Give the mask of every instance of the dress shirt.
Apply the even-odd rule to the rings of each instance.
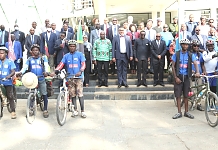
[[[182,34],[182,39],[186,39],[187,36],[185,31],[181,31],[180,33]]]
[[[100,36],[100,34],[101,30],[99,29],[98,31],[96,28],[96,32],[98,36],[99,38]]]
[[[117,34],[117,29],[118,31],[117,26],[118,25],[113,25],[112,28],[113,36],[116,36]],[[114,34],[114,32],[115,32],[115,33]]]
[[[47,31],[47,35],[48,41],[50,39],[51,31],[50,33],[48,32]]]
[[[152,41],[156,39],[156,31],[153,29],[148,30],[146,27],[145,31],[146,33],[145,39],[146,38],[150,41]]]
[[[120,37],[120,53],[126,53],[126,46],[125,37],[121,36]]]

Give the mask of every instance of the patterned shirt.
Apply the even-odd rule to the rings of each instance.
[[[94,60],[103,61],[108,61],[112,60],[112,45],[109,39],[105,39],[101,40],[102,39],[97,39],[94,44],[93,49],[93,54]]]

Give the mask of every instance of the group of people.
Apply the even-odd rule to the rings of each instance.
[[[129,67],[132,74],[137,74],[137,87],[143,85],[147,88],[146,77],[149,72],[154,74],[153,82],[153,86],[160,85],[164,87],[163,76],[166,58],[167,62],[167,69],[171,60],[173,63],[173,71],[175,79],[174,91],[178,102],[178,106],[180,106],[181,94],[183,93],[185,104],[185,117],[194,118],[188,111],[187,107],[187,98],[190,87],[190,83],[189,78],[191,73],[195,72],[198,77],[199,73],[212,74],[215,72],[217,65],[217,59],[216,55],[217,47],[216,29],[213,24],[213,19],[209,19],[209,25],[206,25],[206,17],[201,17],[199,22],[193,22],[194,15],[189,15],[189,22],[182,24],[180,32],[178,26],[178,18],[173,18],[173,23],[162,25],[162,21],[159,17],[157,20],[157,26],[153,27],[153,20],[149,19],[146,23],[142,22],[137,27],[133,22],[132,16],[122,26],[118,25],[118,20],[115,18],[112,19],[112,26],[106,17],[104,20],[104,24],[100,25],[99,20],[95,18],[93,21],[93,26],[87,30],[86,26],[82,24],[82,31],[84,43],[84,53],[77,51],[77,33],[74,34],[73,28],[69,26],[69,22],[65,19],[62,30],[57,32],[55,23],[50,24],[48,19],[45,20],[45,26],[41,28],[41,33],[37,26],[36,22],[32,22],[32,27],[26,37],[23,32],[19,31],[18,25],[15,25],[15,31],[11,32],[11,37],[7,37],[10,35],[5,29],[4,25],[1,25],[0,38],[1,45],[6,47],[0,47],[0,59],[1,63],[0,68],[6,70],[1,72],[1,79],[5,78],[9,81],[2,81],[8,91],[7,93],[12,109],[11,118],[16,118],[15,108],[13,102],[13,87],[11,79],[14,74],[20,75],[25,73],[26,71],[30,71],[37,75],[52,76],[59,73],[62,68],[65,68],[69,74],[76,77],[69,79],[69,89],[72,100],[75,107],[73,113],[75,117],[79,114],[76,105],[76,96],[79,97],[81,108],[81,116],[85,118],[83,91],[83,86],[89,87],[89,75],[92,71],[94,75],[98,75],[98,87],[104,86],[108,87],[108,78],[109,66],[111,69],[111,74],[115,75],[115,65],[117,69],[118,88],[121,88],[122,86],[129,87],[127,83],[127,71]],[[46,86],[44,77],[39,79],[39,86],[44,102],[44,110],[43,115],[46,119],[49,115],[47,109],[48,101],[46,90],[44,90]],[[10,48],[8,39],[12,41],[12,51],[14,51],[16,57],[14,61],[7,59],[7,53]],[[176,52],[176,38],[182,39],[180,42],[179,52]],[[172,118],[176,119],[182,116],[180,107],[178,107],[178,113]],[[27,52],[27,60],[21,64],[25,52]],[[211,85],[211,90],[214,91],[215,83]],[[199,103],[197,109],[204,110]],[[50,75],[47,65],[52,69]],[[40,64],[42,58],[44,65]],[[191,66],[193,61],[194,66]]]

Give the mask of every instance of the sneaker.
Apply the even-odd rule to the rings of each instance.
[[[47,110],[45,111],[43,111],[43,116],[44,118],[48,118],[49,116],[49,114]]]
[[[86,112],[81,112],[81,116],[82,118],[86,118],[87,117],[85,113]]]
[[[71,117],[79,116],[78,115],[78,111],[73,111]]]
[[[171,118],[176,119],[177,119],[182,117],[182,113],[178,113],[176,114]]]
[[[16,114],[17,113],[13,112],[11,114],[11,119],[16,119]]]
[[[197,110],[201,111],[205,111],[204,110],[201,105],[202,104],[197,104]]]
[[[194,119],[194,116],[189,113],[190,112],[186,112],[185,111],[184,116],[187,117],[191,119]]]

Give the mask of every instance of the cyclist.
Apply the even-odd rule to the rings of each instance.
[[[173,55],[172,60],[172,66],[173,74],[175,78],[174,89],[174,93],[177,100],[178,112],[177,114],[176,114],[171,118],[175,119],[180,118],[182,117],[181,108],[181,96],[183,92],[184,101],[185,105],[185,111],[184,116],[190,118],[190,119],[194,119],[194,116],[189,113],[188,110],[188,94],[190,87],[190,78],[192,74],[192,62],[193,62],[196,69],[196,75],[198,78],[200,74],[199,73],[198,66],[195,57],[191,53],[187,51],[189,46],[190,41],[187,39],[182,39],[180,42],[181,48],[182,49],[178,51]]]
[[[217,57],[217,53],[214,48],[214,41],[210,40],[209,39],[206,43],[207,50],[203,52],[203,55],[204,65],[206,69],[206,72],[208,76],[214,75],[216,72],[218,58]],[[210,78],[210,90],[215,93],[216,93],[216,87],[217,83],[216,82],[216,78]]]
[[[83,88],[83,76],[84,78],[83,72],[85,68],[85,62],[86,60],[83,53],[76,51],[77,42],[75,40],[71,40],[69,41],[68,42],[68,47],[70,52],[64,55],[64,56],[59,64],[55,70],[55,74],[58,74],[63,67],[65,66],[69,75],[68,87],[70,96],[72,97],[72,102],[74,106],[74,110],[72,116],[73,117],[78,115],[78,113],[76,101],[76,97],[78,94],[80,104],[81,112],[81,116],[82,118],[86,118],[86,115],[84,111],[84,107]]]
[[[10,107],[12,112],[11,113],[11,119],[16,119],[15,106],[14,100],[15,98],[14,92],[16,92],[12,82],[12,77],[14,76],[16,67],[14,63],[14,62],[9,59],[6,58],[8,51],[9,50],[5,47],[0,47],[0,79],[4,79],[6,80],[1,80],[1,84],[3,84],[6,90],[6,94],[8,101],[9,99]],[[2,112],[1,114],[3,114]]]
[[[17,75],[19,75],[23,74],[27,71],[34,73],[36,76],[40,76],[38,79],[38,84],[40,92],[43,97],[44,103],[44,107],[43,116],[44,118],[48,118],[49,116],[48,109],[47,111],[48,106],[48,102],[47,91],[46,86],[45,77],[49,75],[49,69],[48,60],[46,56],[41,56],[40,53],[40,46],[36,44],[33,44],[31,47],[32,55],[33,56],[29,57],[22,69]]]
[[[203,54],[199,52],[199,48],[201,43],[200,42],[200,41],[195,39],[191,41],[191,47],[192,53],[196,59],[196,61],[198,65],[199,73],[202,74],[206,74],[204,65],[204,61],[202,55]],[[199,102],[197,105],[197,110],[201,111],[205,111],[204,110]],[[202,80],[200,77],[197,81],[197,84],[200,85],[202,84]],[[194,64],[192,64],[192,72],[195,73],[196,73],[196,67],[195,69]],[[192,81],[191,84],[192,85],[193,85]],[[197,89],[200,90],[202,89]]]

